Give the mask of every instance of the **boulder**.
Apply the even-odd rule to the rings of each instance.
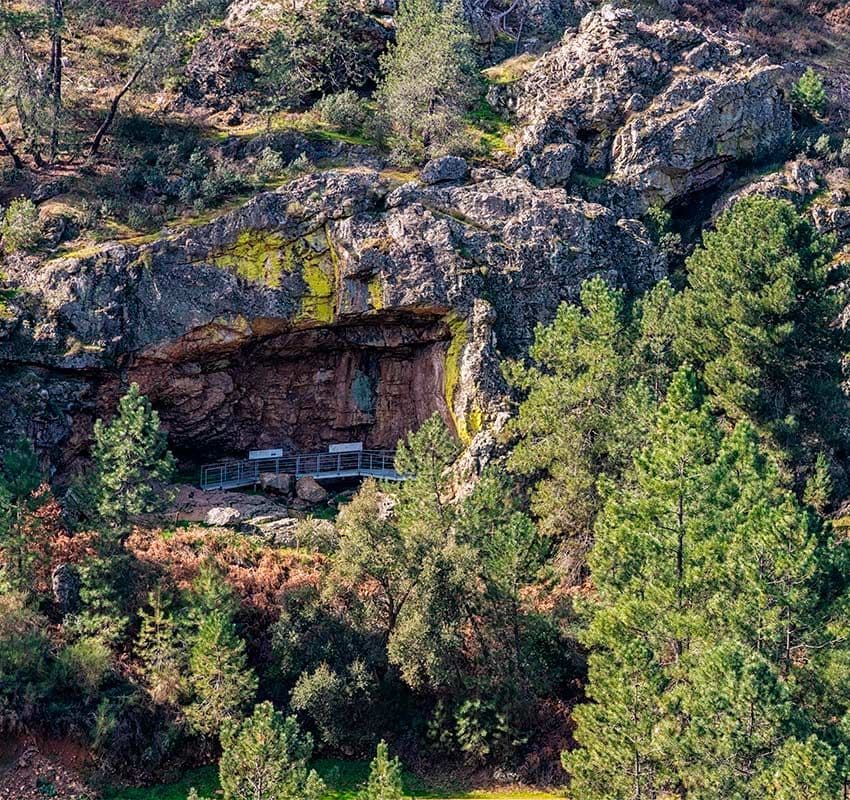
[[[205,522],[209,525],[225,527],[231,526],[242,518],[242,514],[238,509],[231,507],[213,507],[206,513]]]
[[[430,185],[450,181],[461,181],[467,177],[469,170],[466,160],[457,156],[444,156],[428,161],[422,169],[420,177],[423,183]]]
[[[265,490],[280,494],[287,495],[292,494],[293,488],[294,477],[288,474],[268,473],[260,473],[260,486]]]
[[[34,203],[40,203],[58,196],[68,191],[68,183],[63,179],[54,179],[37,184],[29,194]]]
[[[316,480],[309,476],[305,476],[298,479],[296,483],[296,495],[298,499],[310,504],[319,504],[325,502],[328,497],[328,493]]]

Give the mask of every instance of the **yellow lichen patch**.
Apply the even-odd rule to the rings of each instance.
[[[476,403],[471,410],[468,416],[467,428],[470,438],[479,432],[483,426],[483,413],[480,407]]]
[[[301,309],[296,319],[309,319],[324,323],[331,323],[334,318],[334,280],[328,273],[328,267],[316,262],[305,262],[302,266],[301,275],[307,287],[307,292],[302,296]]]
[[[454,405],[454,397],[459,383],[462,354],[468,340],[468,335],[465,321],[453,313],[448,317],[447,321],[452,337],[446,354],[445,369],[445,383],[444,381],[446,403],[459,437],[464,444],[468,444],[472,438],[469,432],[464,418],[455,414]]]
[[[213,263],[222,268],[227,269],[250,281],[276,288],[280,286],[282,272],[285,270],[285,253],[287,245],[280,233],[269,232],[246,231],[241,233],[233,244],[213,256]]]
[[[380,276],[376,276],[369,280],[367,285],[370,303],[373,310],[379,310],[384,307],[383,290],[383,285]]]

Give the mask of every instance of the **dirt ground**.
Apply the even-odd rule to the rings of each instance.
[[[77,770],[82,769],[87,759],[86,753],[66,743],[54,743],[15,739],[0,742],[0,800],[44,800],[49,797],[58,800],[88,800],[91,796]]]

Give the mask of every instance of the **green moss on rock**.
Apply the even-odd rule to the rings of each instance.
[[[446,354],[445,367],[445,400],[459,437],[464,444],[468,444],[471,438],[465,419],[455,414],[454,405],[454,400],[460,377],[461,361],[464,348],[468,341],[468,334],[465,320],[453,314],[448,317],[447,321],[452,337]]]

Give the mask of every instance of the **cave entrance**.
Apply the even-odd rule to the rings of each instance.
[[[259,335],[242,331],[228,336],[220,327],[200,329],[156,352],[138,355],[128,367],[128,380],[137,382],[158,412],[173,450],[183,468],[229,458],[245,459],[249,450],[283,447],[291,452],[317,452],[335,443],[357,441],[372,450],[393,450],[399,440],[437,411],[451,427],[452,423],[446,400],[445,361],[452,334],[443,314],[397,316],[329,326],[274,331]],[[273,320],[263,328],[275,328]]]

